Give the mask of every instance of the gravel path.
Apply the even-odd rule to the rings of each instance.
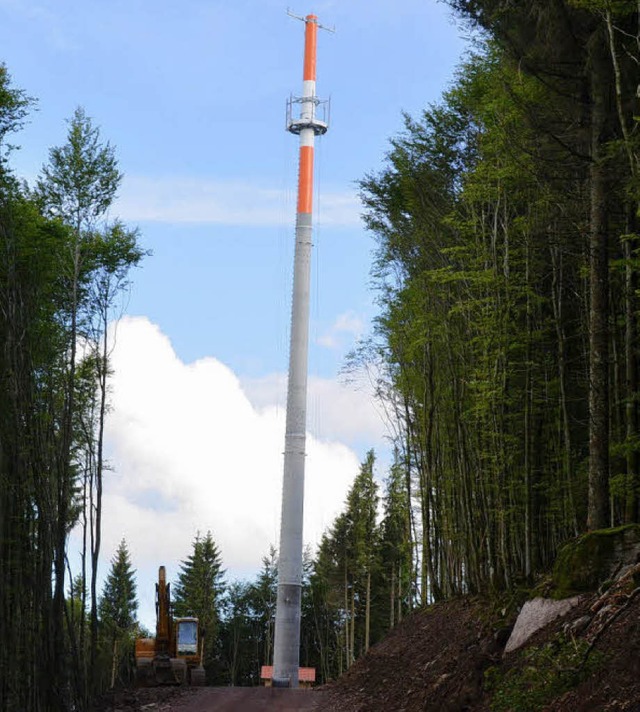
[[[172,702],[170,706],[163,708],[175,712],[268,712],[321,712],[324,693],[311,690],[294,690],[260,687],[251,688],[229,687],[211,687],[194,690],[189,694],[181,697]]]

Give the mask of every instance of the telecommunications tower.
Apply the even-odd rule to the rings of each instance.
[[[316,98],[316,49],[319,24],[316,16],[311,14],[304,17],[292,16],[305,22],[305,41],[302,97],[291,97],[287,104],[287,130],[299,136],[299,165],[293,289],[282,497],[282,506],[278,569],[278,585],[275,627],[273,685],[283,687],[298,687],[300,635],[305,453],[310,278],[310,263],[312,243],[312,213],[314,146],[315,137],[326,133],[328,126],[328,102]],[[293,117],[294,110],[299,104],[299,117]]]

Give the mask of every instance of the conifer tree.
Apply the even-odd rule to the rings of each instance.
[[[258,639],[252,619],[252,604],[251,585],[242,581],[234,581],[227,586],[222,604],[221,620],[219,628],[220,644],[220,662],[225,682],[233,686],[249,686],[257,684],[259,679],[258,659],[256,653]]]
[[[111,562],[111,567],[105,583],[99,605],[100,621],[111,644],[111,677],[110,686],[114,687],[119,661],[125,656],[132,641],[131,635],[135,629],[138,603],[136,593],[135,572],[132,568],[126,542],[124,537],[120,543],[115,555]]]
[[[249,594],[253,618],[256,629],[256,643],[258,650],[258,665],[268,665],[272,663],[275,614],[275,609],[277,594],[277,553],[273,544],[269,550],[269,555],[262,557],[262,566],[255,581],[249,589]]]
[[[411,605],[412,558],[412,542],[409,511],[410,503],[407,493],[406,473],[398,461],[398,454],[396,450],[396,460],[391,467],[386,483],[383,518],[380,527],[380,559],[385,587],[388,591],[388,624],[390,628],[402,620],[403,614],[409,610]]]
[[[175,616],[196,616],[199,620],[203,661],[206,669],[211,668],[214,654],[220,616],[221,597],[225,588],[221,554],[213,538],[210,530],[203,539],[198,532],[192,544],[192,552],[181,564],[181,570],[173,588],[173,603]]]
[[[375,457],[373,450],[369,450],[363,462],[359,472],[347,496],[347,532],[348,541],[347,548],[350,552],[352,573],[351,606],[352,614],[350,650],[354,660],[356,656],[356,644],[360,655],[368,650],[370,643],[372,591],[372,578],[377,567],[378,531],[376,521],[378,498],[373,472]]]

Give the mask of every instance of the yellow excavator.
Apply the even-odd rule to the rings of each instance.
[[[203,651],[198,619],[194,617],[174,618],[171,611],[170,585],[166,580],[165,566],[160,566],[156,591],[156,638],[138,638],[135,642],[136,676],[137,684],[141,686],[168,685],[186,685],[198,686],[205,684],[205,671],[202,665]]]

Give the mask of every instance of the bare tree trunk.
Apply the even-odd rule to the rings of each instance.
[[[371,578],[370,567],[367,573],[366,605],[365,612],[365,652],[367,652],[369,648],[370,644],[370,623],[371,601]]]
[[[591,206],[589,244],[590,260],[590,295],[589,334],[590,359],[589,400],[589,467],[587,528],[592,530],[609,526],[609,361],[608,357],[609,335],[608,319],[609,315],[608,293],[609,289],[608,268],[607,169],[604,152],[609,86],[609,74],[606,70],[606,50],[603,30],[599,29],[593,35],[590,42],[592,111],[591,116],[591,139],[590,196]]]
[[[553,245],[550,249],[553,270],[552,287],[552,301],[557,342],[558,376],[560,395],[560,405],[562,425],[563,453],[562,458],[566,490],[567,490],[565,499],[568,512],[566,523],[574,536],[578,536],[578,527],[574,494],[574,484],[571,471],[572,458],[571,460],[572,444],[567,398],[566,375],[566,342],[563,324],[563,261],[562,252]]]
[[[350,618],[350,611],[348,591],[348,578],[346,562],[345,560],[344,573],[344,599],[345,621],[345,659],[347,670],[350,666],[351,662],[350,639],[351,641],[349,624]]]
[[[630,446],[631,439],[638,433],[638,405],[637,401],[638,383],[636,352],[637,331],[636,322],[635,296],[637,291],[637,275],[631,264],[632,251],[630,239],[626,238],[624,242],[625,265],[625,374],[626,396],[625,412],[627,445],[626,468],[627,480],[625,508],[625,522],[638,522],[638,487],[640,476],[640,459],[638,451]]]
[[[640,458],[636,449],[629,446],[632,438],[638,433],[638,406],[636,398],[638,387],[637,362],[635,348],[637,333],[635,300],[637,288],[637,275],[632,263],[632,251],[631,235],[635,232],[638,204],[629,205],[627,223],[627,234],[622,241],[625,264],[625,284],[624,291],[625,325],[625,431],[627,442],[626,469],[627,480],[624,518],[626,522],[638,521],[638,484],[640,476]],[[610,9],[606,9],[605,15],[610,52],[615,80],[616,108],[627,154],[631,176],[634,180],[637,175],[637,158],[634,152],[627,119],[623,106],[622,74],[617,54],[614,29]],[[636,41],[640,49],[640,27]],[[640,17],[640,1],[637,9]]]
[[[525,369],[524,444],[525,519],[524,526],[525,530],[524,535],[525,540],[524,565],[526,579],[530,580],[532,573],[532,502],[531,463],[531,411],[532,403],[531,364],[531,307],[529,293],[530,266],[529,261],[529,245],[527,240],[525,255],[525,284],[527,288],[526,307],[526,346]]]
[[[395,564],[392,564],[391,569],[390,596],[389,605],[390,603],[389,616],[389,629],[394,628],[395,598]]]
[[[350,649],[351,657],[349,663],[350,667],[355,661],[355,586],[353,586],[351,594],[351,617],[350,640]]]
[[[117,668],[118,646],[118,641],[116,636],[114,636],[113,644],[112,649],[112,662],[111,677],[110,688],[113,689],[115,685],[116,672]]]
[[[108,361],[108,336],[107,332],[108,312],[108,295],[102,316],[102,323],[103,331],[102,335],[101,352],[97,360],[98,364],[98,381],[100,397],[96,454],[97,458],[96,475],[96,490],[95,517],[91,553],[91,631],[90,674],[91,680],[95,679],[97,659],[98,635],[98,609],[97,587],[98,567],[101,544],[101,525],[102,509],[104,438],[104,431],[107,401]]]
[[[78,223],[74,237],[72,286],[71,323],[69,337],[70,354],[67,366],[66,389],[57,466],[57,514],[54,555],[54,589],[52,605],[51,626],[50,670],[51,682],[48,703],[52,712],[67,709],[67,696],[66,683],[68,668],[65,656],[64,622],[64,594],[66,546],[72,483],[72,465],[73,417],[75,409],[76,365],[78,323],[78,283],[80,271],[81,251],[80,223]]]

